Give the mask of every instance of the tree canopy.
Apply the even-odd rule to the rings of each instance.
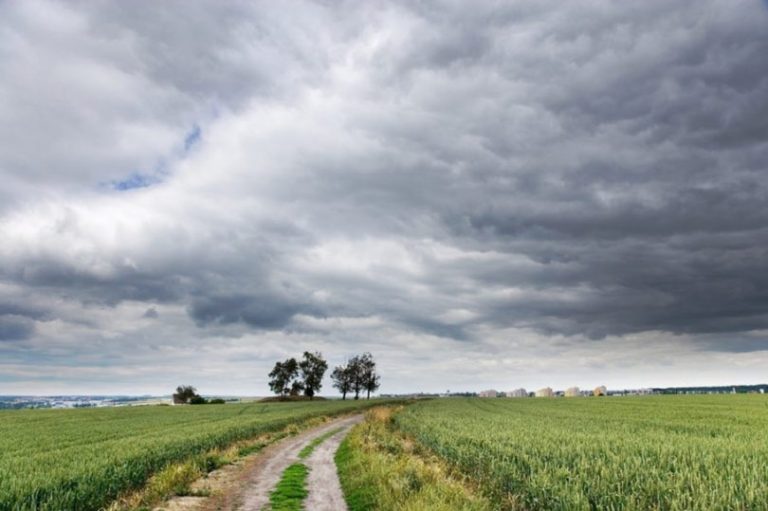
[[[199,395],[197,393],[196,388],[190,385],[183,385],[177,387],[176,392],[172,395],[174,404],[188,404],[195,398],[199,398]]]
[[[339,390],[342,394],[342,399],[346,400],[346,396],[352,389],[352,378],[350,369],[349,369],[349,364],[335,367],[331,375],[333,386]]]
[[[273,369],[269,374],[270,380],[269,385],[272,391],[280,396],[295,395],[299,393],[301,389],[301,384],[297,379],[299,366],[295,358],[289,358],[282,362],[277,361]]]
[[[303,359],[299,362],[294,358],[289,358],[282,362],[277,361],[273,369],[269,374],[271,391],[283,397],[296,396],[303,392],[308,397],[312,399],[322,387],[322,380],[328,367],[320,352],[304,352]]]
[[[354,399],[359,399],[360,393],[365,391],[369,400],[371,392],[375,392],[380,387],[380,377],[376,372],[376,364],[371,354],[367,352],[361,355],[357,355],[348,360],[345,365],[337,366],[332,373],[333,386],[339,390],[342,394],[342,399],[346,399],[347,393],[354,392]]]
[[[314,396],[322,387],[322,380],[328,367],[327,362],[322,358],[322,354],[318,352],[312,353],[304,351],[303,360],[299,363],[299,367],[301,374],[304,393],[311,400]]]
[[[271,391],[282,397],[295,396],[303,392],[309,399],[313,399],[322,387],[322,380],[328,368],[328,364],[320,352],[313,352],[305,351],[300,362],[293,357],[277,363],[269,374]],[[348,394],[353,393],[355,399],[359,399],[361,393],[365,393],[367,398],[380,387],[380,377],[376,371],[376,364],[371,353],[367,352],[349,359],[345,364],[335,367],[331,374],[332,384],[342,395],[342,399],[346,399]]]

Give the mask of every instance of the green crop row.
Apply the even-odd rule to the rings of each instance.
[[[0,411],[0,511],[95,510],[102,508],[125,491],[141,487],[151,475],[170,463],[267,432],[279,430],[291,424],[321,415],[333,415],[370,405],[374,402],[336,401],[232,404],[228,405],[162,407],[158,406],[94,409]]]
[[[499,509],[556,510],[739,510],[768,509],[768,398],[760,395],[722,396],[673,396],[549,399],[443,399],[420,403],[409,407],[395,418],[398,427],[472,479]]]

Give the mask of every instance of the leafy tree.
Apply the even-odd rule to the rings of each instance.
[[[343,366],[337,366],[332,373],[333,385],[341,392],[344,400],[348,392],[354,392],[354,399],[359,399],[361,392],[366,391],[368,400],[370,397],[370,393],[376,391],[380,385],[380,377],[376,372],[376,365],[372,355],[367,352],[361,355],[357,355],[348,360],[347,364]]]
[[[174,404],[188,404],[193,398],[198,397],[195,387],[188,385],[178,386],[173,396],[173,400]]]
[[[351,389],[354,393],[354,399],[358,401],[360,392],[363,390],[363,385],[364,381],[362,357],[360,356],[353,356],[348,363],[348,370],[350,373]]]
[[[333,386],[339,390],[342,394],[342,399],[345,400],[347,395],[352,389],[352,373],[348,364],[335,367],[331,375]]]
[[[298,363],[293,357],[282,362],[276,362],[275,366],[269,374],[270,380],[269,385],[272,391],[277,394],[283,396],[299,394],[303,388],[301,382],[295,381],[298,374]]]
[[[299,396],[302,392],[304,389],[304,383],[296,378],[291,384],[290,391],[290,395],[293,396]]]
[[[359,359],[362,384],[362,389],[366,390],[367,394],[367,399],[370,399],[371,392],[375,392],[380,386],[380,376],[375,372],[376,364],[370,353],[364,353]]]
[[[380,385],[380,377],[376,372],[376,364],[371,353],[366,352],[353,358],[351,363],[354,368],[353,373],[353,389],[355,392],[355,399],[358,399],[360,391],[367,391],[367,399],[370,399],[370,393],[378,389]]]
[[[189,404],[193,405],[208,404],[208,402],[204,397],[197,395],[196,395],[189,399]]]
[[[304,394],[312,400],[314,396],[322,387],[322,380],[328,367],[327,362],[322,358],[322,354],[318,352],[312,353],[304,351],[304,359],[298,364],[302,374],[302,381]]]

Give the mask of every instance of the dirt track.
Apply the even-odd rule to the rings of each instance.
[[[276,485],[285,469],[291,464],[300,460],[298,454],[301,449],[315,438],[340,427],[339,432],[327,439],[316,448],[310,457],[303,461],[310,469],[307,484],[309,493],[304,508],[316,511],[343,511],[347,509],[339,483],[334,458],[337,448],[352,426],[363,420],[362,414],[332,420],[271,445],[256,455],[212,473],[209,478],[196,483],[195,488],[212,492],[212,497],[178,497],[155,509],[168,511],[261,511],[269,503],[269,495]]]
[[[305,432],[297,436],[276,444],[264,452],[265,462],[250,473],[239,504],[235,509],[242,511],[261,511],[269,501],[269,495],[276,485],[285,469],[293,463],[301,461],[297,454],[311,440],[325,433],[340,427],[344,428],[317,447],[306,463],[310,470],[308,481],[308,493],[306,508],[314,511],[331,510],[343,511],[347,509],[341,491],[334,461],[334,455],[340,442],[352,426],[361,420],[362,416],[358,415],[328,422],[322,426]]]
[[[315,511],[343,511],[347,508],[340,485],[334,460],[335,454],[342,440],[347,434],[354,423],[350,423],[337,433],[320,444],[306,461],[306,465],[310,468],[308,483],[309,494],[305,502],[305,509]],[[353,422],[360,422],[359,419]]]

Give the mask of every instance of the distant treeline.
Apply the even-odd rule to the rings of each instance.
[[[653,388],[654,393],[663,394],[683,394],[692,393],[696,394],[707,393],[763,393],[768,392],[768,384],[757,384],[753,385],[739,385],[717,386],[687,387]]]

